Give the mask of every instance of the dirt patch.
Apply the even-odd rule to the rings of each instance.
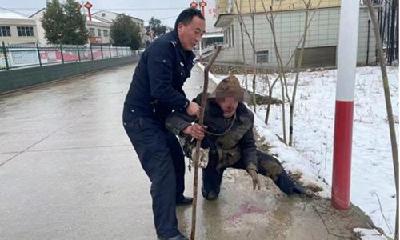
[[[255,95],[255,99],[256,105],[265,105],[270,104],[279,105],[283,102],[279,99],[268,96],[264,96],[256,93]],[[253,103],[252,96],[252,92],[251,92],[247,90],[246,93],[245,102],[249,105],[254,105]]]

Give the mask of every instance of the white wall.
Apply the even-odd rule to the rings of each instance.
[[[15,19],[10,19],[0,18],[0,26],[10,26],[10,30],[11,36],[7,37],[0,37],[0,44],[3,40],[6,44],[13,44],[32,43],[36,43],[38,40],[37,36],[38,36],[37,28],[34,20],[32,19],[27,18]],[[33,27],[34,35],[35,36],[18,36],[17,26],[24,26]]]
[[[286,11],[275,13],[275,33],[279,51],[285,65],[295,49],[304,29],[305,11]],[[310,17],[315,13],[314,17],[307,34],[307,41],[305,47],[334,46],[338,46],[338,35],[340,8],[329,8],[319,9],[311,12]],[[264,14],[255,15],[255,41],[256,51],[269,50],[269,62],[263,66],[277,67],[277,60],[274,53],[273,38],[269,25]],[[237,17],[231,25],[234,29],[234,36],[235,40],[234,47],[230,47],[221,52],[218,61],[235,63],[242,62],[241,38],[240,25]],[[361,6],[360,11],[359,33],[358,56],[358,64],[365,64],[366,60],[368,27],[368,21],[369,17],[367,8]],[[245,41],[244,46],[247,64],[252,64],[253,55],[253,50],[246,34],[244,32],[244,37]],[[371,24],[369,62],[375,62],[375,42]],[[244,16],[244,22],[249,33],[252,37],[252,23],[250,15]],[[293,59],[291,66],[295,65]]]

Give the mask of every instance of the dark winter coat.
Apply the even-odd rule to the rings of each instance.
[[[216,102],[214,98],[208,98],[204,116],[204,124],[207,128],[206,136],[202,142],[202,148],[210,148],[210,163],[212,164],[214,154],[215,158],[215,167],[218,169],[231,166],[240,160],[244,162],[247,169],[252,169],[257,170],[257,161],[255,141],[253,132],[254,120],[254,114],[240,101],[234,118],[229,119],[223,118],[223,111]],[[166,125],[168,129],[177,135],[182,135],[182,130],[189,126],[194,119],[185,114],[174,112],[167,118]],[[193,141],[185,141],[184,149],[193,148]],[[200,104],[201,100],[201,93],[194,101]],[[187,155],[189,151],[185,151]]]
[[[184,112],[189,103],[189,101],[182,89],[183,84],[190,76],[190,72],[193,66],[194,55],[192,51],[185,51],[180,44],[178,36],[176,32],[172,31],[155,40],[143,53],[134,73],[130,88],[127,94],[125,102],[125,107],[127,108],[137,116],[146,117],[153,117],[156,119],[164,121],[167,116],[174,110]]]

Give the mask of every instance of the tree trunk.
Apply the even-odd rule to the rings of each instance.
[[[390,45],[390,57],[389,62],[391,66],[392,64],[392,62],[396,59],[395,54],[396,56],[395,49],[395,29],[396,21],[395,23],[396,17],[396,13],[398,13],[398,0],[393,0],[392,7],[391,19],[390,24],[391,22],[390,33],[390,40],[391,38]]]
[[[282,123],[283,141],[286,145],[287,144],[286,131],[286,119],[285,104],[286,100],[285,98],[287,95],[287,91],[285,93],[285,89],[287,89],[285,73],[281,57],[280,56],[279,51],[276,40],[276,37],[274,25],[274,17],[272,11],[273,0],[271,2],[271,8],[269,12],[270,16],[270,18],[268,18],[268,10],[267,10],[263,1],[262,2],[263,7],[266,13],[267,20],[269,23],[271,31],[273,38],[274,50],[278,63],[279,81],[280,79],[281,85],[282,103],[281,107],[282,111]]]
[[[267,107],[265,118],[264,122],[266,123],[264,124],[268,124],[270,112],[271,106],[271,101],[269,101]],[[271,100],[272,98],[273,89],[275,85],[279,78],[279,77],[275,79],[272,85],[269,86],[269,96]]]
[[[394,239],[398,240],[399,208],[399,195],[398,180],[399,182],[398,173],[398,150],[396,136],[392,107],[390,99],[390,91],[386,69],[386,66],[383,59],[382,42],[380,38],[377,20],[370,0],[364,0],[368,6],[371,20],[372,20],[376,42],[376,46],[380,61],[381,70],[382,74],[383,85],[385,96],[386,108],[388,121],[389,125],[391,145],[392,149],[392,155],[393,161],[395,182],[396,194],[396,207],[395,226]]]
[[[256,9],[255,5],[256,1],[254,0],[253,0],[253,4],[252,17],[252,30],[253,48],[253,72],[252,89],[253,87],[252,95],[253,111],[256,112],[256,98],[255,94],[256,88],[256,77],[257,73],[256,60],[255,38],[255,13]],[[249,0],[249,4],[250,4],[250,0]]]
[[[245,82],[245,86],[246,90],[248,90],[247,71],[245,58],[244,47],[243,28],[249,40],[250,45],[254,48],[254,44],[251,38],[249,33],[248,33],[246,25],[244,24],[243,17],[241,13],[242,3],[242,1],[240,1],[240,9],[237,2],[237,0],[235,0],[234,3],[236,7],[239,17],[241,31],[242,37],[242,49],[243,61],[244,61],[243,65]]]
[[[303,59],[304,49],[307,38],[307,32],[314,15],[309,19],[309,10],[311,6],[311,0],[307,1],[303,0],[304,6],[305,4],[306,14],[304,26],[304,29],[302,37],[302,44],[296,68],[296,76],[294,84],[293,89],[292,97],[290,101],[290,110],[289,131],[289,146],[293,145],[294,117],[294,111],[295,101],[297,89],[299,78],[299,74],[300,68],[302,64]],[[317,8],[318,8],[321,2],[321,0],[318,3]]]

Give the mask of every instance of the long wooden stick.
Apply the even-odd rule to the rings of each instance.
[[[197,139],[196,145],[196,149],[194,159],[194,171],[193,192],[192,215],[191,229],[190,240],[194,240],[195,236],[197,202],[198,194],[198,172],[199,152],[201,141]],[[218,55],[221,49],[221,46],[218,46],[208,64],[205,68],[204,71],[204,82],[202,94],[201,105],[201,109],[199,117],[199,121],[198,124],[202,126],[204,121],[204,115],[207,98],[207,93],[209,78],[209,74],[208,74],[211,67]]]

